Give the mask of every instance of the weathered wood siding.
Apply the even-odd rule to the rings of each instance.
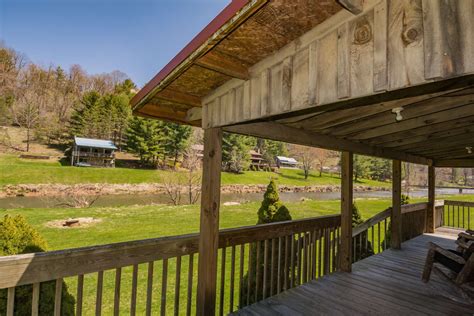
[[[204,99],[203,127],[222,126],[254,119],[336,102],[341,100],[359,97],[445,79],[474,72],[474,0],[412,0],[382,1],[365,1],[364,12],[355,16],[344,9],[271,56],[250,68],[250,80],[233,79],[215,90]]]

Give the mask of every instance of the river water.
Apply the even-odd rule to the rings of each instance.
[[[168,198],[165,194],[139,194],[137,195],[123,194],[117,195],[104,195],[100,197],[94,202],[93,206],[98,207],[112,207],[136,205],[167,204],[170,202]],[[25,208],[49,208],[60,207],[69,200],[64,197],[60,198],[56,197],[9,197],[0,199],[0,209]],[[295,202],[305,198],[316,200],[336,200],[340,198],[340,192],[300,192],[294,193],[286,192],[282,192],[279,197],[284,201],[291,202]],[[241,203],[257,201],[261,201],[263,197],[263,193],[226,193],[221,196],[222,203],[231,202]],[[365,192],[354,192],[354,198],[391,198],[391,191],[367,191]],[[427,197],[427,189],[410,190],[410,197],[418,198]],[[459,194],[458,189],[436,189],[436,195],[454,195]],[[463,194],[474,194],[474,190],[463,190]],[[186,197],[183,194],[183,203]]]

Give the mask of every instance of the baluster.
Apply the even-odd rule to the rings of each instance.
[[[284,285],[283,283],[284,290],[287,290],[288,288],[288,280],[290,276],[289,275],[290,273],[288,263],[288,259],[291,255],[290,253],[289,236],[285,236],[285,248],[284,267]]]
[[[316,275],[316,258],[317,252],[316,254],[317,249],[316,240],[316,230],[313,230],[312,235],[312,240],[311,238],[312,243],[311,248],[312,252],[311,263],[311,280],[315,279]]]
[[[249,244],[249,252],[248,271],[248,278],[247,297],[247,301],[246,305],[249,305],[250,303],[250,291],[252,283],[253,277],[253,268],[254,270],[252,263],[253,256],[252,253],[252,244]]]
[[[384,219],[384,250],[388,249],[387,248],[387,219]],[[367,246],[366,244],[366,248],[367,250]]]
[[[382,252],[381,251],[381,241],[380,226],[380,222],[377,223],[378,233],[378,243],[377,241],[378,249],[378,253]]]
[[[154,262],[152,261],[148,263],[147,285],[147,289],[146,306],[146,315],[149,316],[152,314],[152,302],[153,282],[154,266]]]
[[[175,284],[175,298],[174,313],[175,315],[179,315],[179,310],[180,304],[179,306],[180,297],[181,269],[181,256],[176,257],[176,265]]]
[[[458,204],[457,209],[457,221],[458,219],[457,227],[460,227],[460,207]]]
[[[462,209],[462,227],[465,228],[465,207],[463,204]]]
[[[372,226],[368,229],[371,229],[372,235],[371,233],[372,244],[373,250],[375,254],[377,248],[376,248],[374,240],[375,230],[374,226]]]
[[[352,237],[352,258],[353,262],[356,262],[357,260],[356,243],[356,236]]]
[[[31,315],[34,316],[38,316],[39,312],[39,303],[40,287],[40,283],[35,283],[33,284],[32,303],[32,311]],[[78,315],[80,315],[79,313]]]
[[[256,272],[256,276],[255,293],[254,298],[255,296],[255,302],[259,301],[258,300],[258,293],[260,288],[260,284],[261,280],[260,281],[261,275],[260,263],[261,257],[261,243],[259,240],[257,243],[256,250],[257,248],[256,259],[256,268],[255,266]]]
[[[103,271],[99,271],[98,273],[97,282],[96,305],[96,315],[99,316],[101,315],[102,300],[103,288]]]
[[[160,312],[162,316],[166,315],[166,309],[167,289],[167,284],[168,264],[168,259],[163,259],[162,274],[162,280],[161,299],[161,310]]]
[[[270,296],[273,296],[274,294],[274,275],[275,265],[276,249],[276,240],[275,238],[270,242],[272,243],[271,248],[271,257],[270,276]]]
[[[470,219],[471,207],[468,207],[468,229],[471,229]]]
[[[318,232],[318,269],[318,278],[322,276],[322,258],[323,254],[322,249],[322,231],[321,228]]]
[[[226,249],[224,246],[221,251],[221,266],[220,285],[220,291],[219,310],[219,315],[223,315],[224,307],[224,300],[225,280],[225,273],[226,253]]]
[[[333,229],[332,240],[332,266],[333,272],[335,271],[336,267],[336,228]]]
[[[190,254],[189,257],[188,277],[187,299],[187,304],[186,315],[189,316],[191,315],[192,300],[193,284],[193,275],[194,269],[193,271],[194,259],[194,254]]]
[[[138,264],[134,264],[136,265],[133,265],[132,276],[132,283],[131,296],[130,309],[130,313],[131,315],[135,315],[136,313],[136,308],[137,292],[138,272]]]
[[[282,270],[281,272],[282,250],[282,246],[283,242],[282,241],[282,237],[279,237],[278,240],[278,254],[277,261],[278,259],[277,266],[277,294],[281,292],[281,276]]]
[[[230,278],[231,276],[230,283],[230,290],[229,313],[232,313],[233,311],[234,299],[234,289],[235,285],[234,281],[235,273],[235,262],[236,248],[234,244],[231,249],[231,273]]]
[[[114,316],[118,316],[120,312],[120,300],[121,280],[121,268],[117,268],[116,270],[115,281],[114,301]],[[82,298],[82,293],[81,296]]]
[[[62,290],[62,283],[63,279],[61,278],[60,278],[56,280],[55,295],[54,316],[60,316],[61,314],[61,308]]]
[[[452,225],[454,228],[455,224],[455,207],[453,204],[452,209]]]
[[[323,257],[324,263],[324,275],[325,275],[329,274],[330,262],[330,236],[329,238],[330,232],[328,228],[327,228],[323,231],[325,231],[324,236],[324,259]]]
[[[267,238],[264,242],[264,251],[263,274],[263,278],[262,295],[263,299],[265,299],[267,294],[266,287],[267,289],[267,278],[268,256],[268,252],[269,244],[268,246],[269,241]]]
[[[294,262],[295,252],[295,245],[294,234],[291,234],[290,240],[291,242],[290,248],[291,247],[290,267],[291,271],[290,272],[290,288],[292,288],[294,287],[295,279],[295,266]]]
[[[13,316],[14,314],[14,309],[15,291],[15,287],[9,287],[7,293],[7,316]]]
[[[81,316],[82,314],[83,295],[84,275],[79,275],[78,278],[77,288],[76,303],[76,314],[77,316]],[[39,288],[38,290],[38,298],[39,296]]]
[[[301,257],[302,253],[301,248],[301,236],[298,232],[297,237],[297,259],[297,279],[295,283],[295,285],[297,285],[301,284]]]
[[[242,297],[244,285],[243,282],[244,267],[245,253],[245,244],[241,244],[243,245],[240,245],[240,257],[239,276],[239,308],[242,308],[244,304],[243,301],[243,297]]]

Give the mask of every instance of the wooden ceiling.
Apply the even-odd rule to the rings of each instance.
[[[342,9],[341,5],[335,0],[316,1],[308,0],[295,0],[291,1],[281,0],[261,1],[255,1],[255,6],[262,6],[231,32],[221,39],[203,54],[199,56],[193,56],[191,62],[161,90],[153,92],[151,96],[146,96],[146,101],[135,108],[135,114],[153,117],[200,126],[200,120],[190,121],[186,114],[189,109],[201,107],[200,99],[210,92],[233,78],[248,79],[248,70],[251,66],[280,49]],[[133,107],[142,100],[132,100]]]
[[[278,123],[291,127],[305,130],[320,135],[324,135],[370,146],[384,148],[426,158],[435,161],[458,159],[473,159],[474,155],[466,148],[471,146],[474,153],[474,87],[471,86],[453,91],[447,91],[405,99],[347,109],[324,112],[279,120]],[[398,107],[403,107],[401,114],[403,118],[400,122],[396,120],[396,114],[391,111]]]

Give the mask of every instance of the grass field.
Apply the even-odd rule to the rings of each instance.
[[[0,210],[0,215],[11,214],[23,214],[32,225],[38,229],[48,242],[50,250],[87,246],[133,240],[198,232],[199,223],[199,206],[141,206],[117,208],[97,208],[75,209],[66,208],[54,209],[34,209]],[[220,214],[220,228],[226,228],[256,224],[259,203],[253,202],[245,204],[232,206],[222,206]],[[325,201],[306,200],[301,202],[293,203],[286,203],[294,219],[304,218],[339,213],[340,201],[335,200]],[[47,227],[46,223],[54,220],[65,219],[71,217],[90,217],[99,218],[103,221],[92,227],[64,229]],[[366,219],[387,208],[392,202],[388,199],[362,199],[356,201],[363,216]],[[113,309],[114,282],[115,272],[112,270],[104,272],[103,306],[103,314],[108,315],[112,313]],[[84,314],[88,315],[94,312],[97,279],[96,274],[85,275],[84,300]],[[122,273],[121,313],[128,314],[130,305],[132,272],[132,268],[123,268]],[[140,264],[138,272],[138,283],[137,314],[144,314],[147,280],[148,264]],[[167,314],[172,314],[175,288],[176,259],[170,259],[168,269],[167,308]],[[156,314],[160,308],[162,262],[155,262],[155,270],[153,288],[153,310]],[[181,304],[180,313],[185,312],[188,257],[183,257],[181,274],[180,299]],[[77,278],[66,278],[71,293],[75,295]],[[461,200],[474,200],[474,196],[448,196],[446,199]],[[197,263],[195,260],[194,271],[194,292],[197,284]],[[229,303],[229,289],[224,288],[225,297],[226,311]],[[226,283],[228,286],[230,266],[226,266]],[[230,258],[230,249],[227,253],[227,258]],[[414,199],[410,202],[416,202],[421,201]]]
[[[58,161],[52,161],[30,160],[20,159],[16,156],[7,154],[0,154],[0,187],[10,184],[35,184],[42,183],[65,184],[94,183],[128,183],[132,184],[141,183],[160,183],[165,175],[171,171],[118,168],[109,169],[95,168],[82,168],[66,166],[62,166]],[[320,178],[315,171],[310,176],[308,180],[304,180],[303,170],[282,169],[280,174],[269,172],[258,172],[250,171],[240,174],[222,173],[222,184],[267,184],[270,178],[276,178],[280,185],[293,185],[297,186],[318,185],[338,185],[340,181],[339,177],[325,174]],[[358,184],[369,186],[389,186],[389,183],[362,179]]]

